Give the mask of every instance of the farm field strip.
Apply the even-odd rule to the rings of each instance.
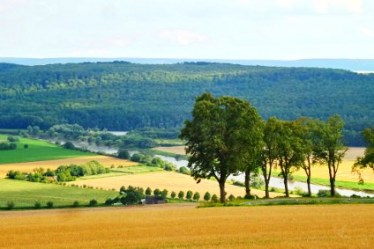
[[[161,172],[157,172],[138,174],[117,176],[105,178],[82,180],[75,181],[70,184],[85,185],[107,189],[111,189],[113,188],[118,189],[122,186],[126,186],[130,185],[145,188],[149,187],[153,190],[157,188],[161,189],[167,189],[169,193],[174,190],[177,194],[180,191],[184,191],[185,193],[189,190],[200,193],[201,199],[207,190],[211,194],[219,194],[218,182],[211,180],[202,180],[198,185],[196,182],[191,176],[173,172],[167,172],[163,171]],[[226,187],[227,197],[231,194],[235,196],[243,196],[245,192],[243,187],[227,184]],[[255,194],[259,196],[264,196],[264,191],[252,189],[252,194]],[[279,196],[284,194],[271,193],[271,197]]]
[[[32,211],[14,212],[0,212],[0,248],[130,248],[186,248],[202,248],[206,249],[221,248],[265,248],[269,249],[282,248],[352,248],[371,249],[374,242],[374,217],[372,213],[373,204],[352,205],[275,206],[255,207],[196,208],[190,205],[169,205],[163,205],[127,208],[123,207]]]
[[[138,163],[133,162],[126,160],[107,156],[97,155],[84,156],[72,158],[68,158],[62,159],[41,161],[20,163],[0,164],[0,177],[4,177],[9,170],[18,170],[22,172],[30,172],[36,168],[42,168],[46,169],[48,168],[52,170],[57,168],[62,165],[77,164],[83,164],[93,160],[95,160],[99,162],[106,167],[111,167],[112,165],[116,167],[121,166],[128,167],[137,165]]]

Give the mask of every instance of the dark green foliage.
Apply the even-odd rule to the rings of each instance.
[[[228,196],[229,201],[233,201],[235,198],[235,196],[231,194],[230,194],[229,198]]]
[[[76,148],[72,142],[68,141],[69,142],[67,142],[62,146],[66,149],[76,149]]]
[[[26,178],[26,174],[24,173],[23,172],[10,170],[7,174],[7,177],[10,179],[21,180],[25,180]]]
[[[186,199],[191,200],[193,195],[193,192],[190,190],[186,192]]]
[[[48,201],[46,204],[47,208],[53,208],[54,204],[52,201]]]
[[[121,202],[125,205],[130,205],[139,204],[141,203],[141,199],[144,198],[144,190],[141,188],[129,186],[127,189],[122,187],[120,192],[122,196],[120,199]]]
[[[120,149],[118,152],[118,158],[125,159],[130,159],[130,155],[128,151],[129,150],[124,149]]]
[[[36,201],[34,205],[34,206],[36,209],[40,209],[41,207],[41,203],[38,201]]]
[[[370,128],[366,128],[362,133],[363,136],[365,140],[367,147],[365,150],[364,155],[363,157],[358,158],[356,164],[355,162],[355,167],[369,167],[373,169],[374,171],[374,126]]]
[[[24,144],[24,149],[28,149],[29,147],[29,145],[28,144]]]
[[[153,194],[156,196],[160,196],[161,195],[161,191],[157,188],[153,191]]]
[[[96,199],[92,199],[89,201],[89,205],[90,207],[97,206],[98,203]]]
[[[13,209],[15,207],[15,203],[12,201],[8,201],[7,204],[6,208],[9,210]]]
[[[181,201],[184,197],[184,191],[179,191],[178,196],[178,197]]]
[[[195,192],[192,198],[193,198],[194,201],[199,201],[200,197],[200,194],[197,192]]]
[[[183,166],[179,168],[178,171],[178,172],[183,174],[190,175],[190,170],[186,167]]]
[[[215,203],[218,202],[218,196],[215,194],[213,194],[212,198],[211,196],[211,201]]]
[[[176,194],[173,190],[170,195],[172,199],[173,197],[173,200],[176,196]]]
[[[10,136],[7,137],[8,142],[13,143],[18,142],[19,141],[18,137]]]
[[[147,195],[151,195],[152,193],[152,191],[150,187],[147,187],[146,191],[145,189],[145,194]]]
[[[72,207],[78,207],[79,206],[79,202],[78,201],[74,201],[72,205]]]
[[[166,199],[168,194],[168,190],[167,189],[163,189],[165,190],[161,191],[161,197],[164,199]]]
[[[205,201],[209,201],[211,198],[211,196],[209,192],[206,192],[204,195],[204,199]]]
[[[1,142],[0,145],[0,150],[15,150],[17,148],[17,144],[15,143]]]
[[[362,75],[347,71],[340,70],[309,68],[290,68],[247,66],[213,63],[199,64],[182,63],[171,65],[146,65],[126,63],[80,63],[78,64],[59,64],[40,66],[16,66],[0,72],[0,128],[22,128],[39,126],[44,129],[60,123],[77,123],[84,127],[97,127],[112,130],[130,130],[151,127],[174,129],[180,127],[185,119],[189,118],[195,97],[206,91],[212,92],[215,96],[230,95],[246,99],[256,106],[264,119],[274,116],[288,121],[301,116],[309,116],[324,120],[332,114],[339,113],[346,122],[345,139],[349,145],[363,145],[360,133],[364,128],[373,126],[373,109],[374,75]],[[170,135],[153,131],[141,131],[155,137]],[[34,134],[38,133],[38,129],[33,129]],[[143,141],[147,145],[148,141]]]

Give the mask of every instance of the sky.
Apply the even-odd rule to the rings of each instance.
[[[374,59],[374,0],[369,0],[0,0],[0,57],[21,57],[44,58],[66,57],[155,58],[237,59],[267,59],[284,60],[325,58]]]

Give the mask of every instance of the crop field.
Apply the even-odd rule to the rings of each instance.
[[[111,189],[113,188],[118,189],[122,186],[126,186],[130,185],[145,188],[149,187],[153,190],[157,188],[161,189],[167,189],[169,192],[174,191],[177,193],[182,190],[186,193],[189,190],[200,193],[201,198],[207,190],[210,194],[219,194],[218,182],[211,180],[202,180],[198,185],[191,176],[173,172],[168,172],[164,171],[162,172],[156,172],[139,174],[116,176],[105,178],[82,180],[75,181],[74,184],[79,185],[84,185],[107,189]],[[245,192],[243,187],[227,184],[226,187],[227,197],[231,194],[235,196],[243,196]],[[265,196],[263,191],[253,189],[251,193],[260,196]],[[278,196],[283,194],[270,193],[272,197]]]
[[[8,201],[13,201],[15,205],[15,208],[29,208],[34,207],[35,202],[39,201],[44,207],[48,201],[52,201],[55,206],[71,206],[75,200],[82,204],[86,206],[91,199],[96,199],[99,203],[103,203],[107,198],[115,197],[118,193],[118,191],[111,191],[94,189],[90,189],[67,186],[62,186],[54,184],[36,183],[32,182],[4,179],[0,179],[0,207],[2,208],[6,207]]]
[[[9,170],[18,170],[22,172],[30,172],[36,168],[43,168],[47,169],[48,168],[52,170],[57,168],[62,165],[77,164],[83,164],[93,160],[95,160],[99,162],[106,167],[111,167],[112,165],[116,167],[121,166],[127,167],[128,166],[134,166],[139,163],[132,162],[127,160],[106,156],[98,155],[87,155],[85,156],[53,160],[38,161],[32,162],[18,163],[0,164],[0,177],[4,177]]]
[[[95,155],[92,153],[79,151],[77,150],[68,150],[50,143],[44,141],[33,139],[19,137],[19,142],[17,142],[17,149],[13,150],[0,150],[0,165],[6,163],[12,163],[27,162],[48,160],[57,159],[62,159],[82,156]],[[7,141],[7,136],[5,135],[0,135],[0,141]],[[29,148],[23,148],[26,144]]]
[[[166,152],[176,154],[183,155],[187,154],[185,152],[185,146],[174,146],[170,147],[156,147],[153,149]]]
[[[115,207],[105,208],[23,211],[0,212],[0,248],[130,248],[202,248],[206,249],[225,248],[264,248],[268,249],[289,248],[320,248],[324,249],[347,248],[371,249],[374,243],[374,217],[372,213],[373,204],[348,205],[277,206],[255,207],[197,208],[191,205],[181,204],[136,207]]]

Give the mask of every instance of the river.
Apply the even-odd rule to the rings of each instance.
[[[362,191],[356,191],[354,190],[337,188],[336,191],[338,193],[342,196],[346,196],[349,197],[353,195],[354,194],[363,197],[374,197],[374,194],[367,193]],[[164,160],[174,164],[179,168],[183,166],[187,167],[188,161],[186,160],[177,160],[173,157],[163,156],[159,155],[155,155],[158,157]],[[301,189],[306,192],[307,192],[307,184],[303,182],[291,181],[293,182],[289,182],[289,190]],[[283,179],[278,177],[272,177],[268,186],[283,189],[284,187]],[[317,194],[319,190],[329,190],[330,188],[326,186],[311,184],[311,190],[313,194]],[[241,182],[244,182],[244,174],[240,174],[240,175],[230,177],[229,180],[234,179]]]

